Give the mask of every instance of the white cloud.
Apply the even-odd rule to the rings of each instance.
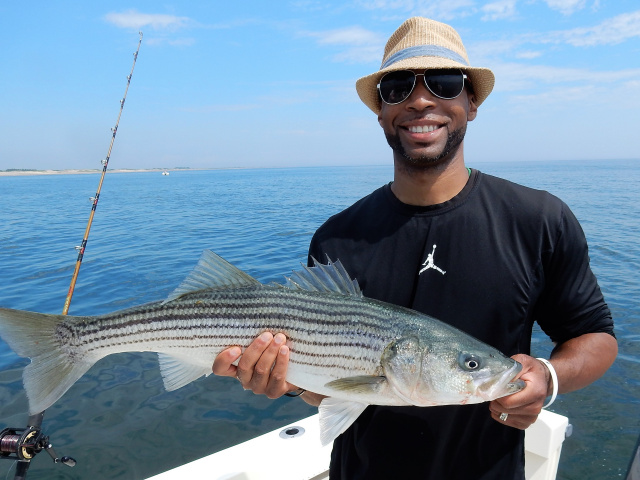
[[[557,10],[566,15],[569,15],[578,10],[583,9],[586,3],[586,0],[544,0],[547,5],[552,9]]]
[[[343,52],[336,54],[333,58],[335,61],[349,63],[374,63],[378,64],[382,61],[383,50],[383,46],[363,46],[361,47],[353,47],[345,49]]]
[[[598,25],[591,27],[584,27],[552,33],[549,37],[549,41],[557,42],[564,42],[576,46],[614,45],[635,37],[640,37],[640,10],[634,12],[622,14],[604,21]]]
[[[380,35],[358,26],[355,26],[346,28],[314,33],[310,34],[318,39],[318,43],[323,44],[336,45],[368,45],[379,42],[380,38]]]
[[[600,24],[589,27],[583,27],[560,31],[542,32],[512,36],[498,40],[483,41],[469,45],[469,56],[474,64],[495,64],[506,58],[531,59],[543,56],[546,52],[540,48],[547,44],[566,44],[575,47],[583,47],[603,45],[615,45],[631,39],[636,39],[640,37],[640,10],[603,20]]]
[[[168,43],[173,46],[191,46],[195,44],[195,38],[185,37],[184,38],[180,38],[169,40]]]
[[[132,9],[121,13],[112,12],[105,15],[105,20],[110,23],[118,27],[123,28],[140,29],[145,27],[149,27],[155,30],[176,30],[185,27],[194,22],[187,17],[182,17],[164,14],[150,14],[142,13]]]
[[[574,122],[580,122],[589,117],[595,107],[606,107],[607,112],[611,112],[611,105],[617,105],[615,114],[621,116],[640,107],[640,99],[635,96],[629,96],[628,82],[623,82],[613,85],[604,85],[594,84],[571,86],[573,85],[556,86],[534,93],[511,95],[508,103],[515,108],[521,109],[525,112],[539,112],[543,110],[556,109],[564,110],[571,109],[573,115],[578,115]],[[578,113],[586,110],[590,112],[585,115]],[[590,100],[585,103],[585,99]]]
[[[381,60],[382,54],[386,40],[383,36],[358,26],[353,26],[339,29],[317,32],[305,32],[301,34],[307,36],[316,38],[318,44],[339,47],[341,51],[333,56],[335,61],[353,63],[361,63],[378,62]]]
[[[511,96],[511,101],[516,103],[539,107],[542,104],[546,104],[569,103],[580,102],[587,98],[592,98],[596,89],[592,84],[585,86],[555,87],[537,93],[516,95]]]
[[[623,85],[640,77],[640,68],[612,71],[598,71],[587,69],[548,66],[544,65],[528,65],[520,63],[504,63],[491,66],[496,76],[496,91],[510,91],[529,90],[556,85],[570,85],[585,88],[589,86],[616,85]]]
[[[371,10],[376,10],[380,9],[387,10],[394,10],[398,9],[407,10],[414,8],[415,4],[415,0],[356,0],[355,3],[360,6],[366,9]]]
[[[426,2],[415,2],[419,5],[411,11],[415,15],[423,16],[439,20],[450,20],[471,15],[475,10],[475,2],[472,0],[449,0],[445,1],[441,1],[429,2],[425,5]]]
[[[439,20],[449,20],[470,15],[475,9],[475,4],[474,0],[461,0],[431,1],[427,2],[419,0],[356,0],[357,5],[368,10],[384,10],[386,14],[391,14],[394,10],[402,12],[410,16],[422,16]]]
[[[539,51],[522,51],[515,54],[516,58],[527,59],[532,59],[540,57],[543,53]]]
[[[179,110],[191,113],[205,114],[221,112],[239,112],[251,110],[256,110],[262,108],[262,106],[258,104],[227,104],[225,105],[211,105],[192,107],[183,107]]]
[[[516,37],[511,37],[511,38],[499,40],[491,40],[478,42],[468,45],[468,52],[470,60],[473,65],[491,64],[500,58],[506,56],[510,57],[520,46],[523,43],[522,40]]]
[[[159,37],[152,38],[148,38],[145,43],[150,46],[158,46],[167,45],[179,47],[186,47],[194,45],[196,42],[194,38],[185,37],[172,39]]]
[[[301,10],[306,12],[310,12],[325,11],[334,7],[330,4],[322,0],[295,0],[290,2],[290,6],[294,9]]]
[[[517,0],[499,0],[484,5],[481,9],[484,15],[481,19],[485,21],[492,20],[506,19],[513,18],[516,14],[516,4]]]

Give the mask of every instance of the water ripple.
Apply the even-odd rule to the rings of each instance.
[[[213,250],[263,282],[278,281],[306,259],[308,243],[315,229],[327,218],[392,178],[392,168],[376,167],[311,168],[172,172],[167,178],[155,173],[110,174],[106,178],[71,308],[71,314],[98,314],[165,297],[188,274],[205,248]],[[29,472],[36,478],[67,479],[91,478],[99,470],[100,478],[139,479],[226,447],[312,413],[313,409],[296,399],[268,400],[243,391],[233,379],[206,377],[175,392],[164,392],[155,354],[124,354],[101,361],[48,411],[44,424],[58,452],[81,460],[74,470],[51,467],[47,461],[36,461]],[[640,351],[640,248],[637,241],[640,210],[636,185],[640,185],[638,162],[576,163],[559,163],[493,163],[470,165],[483,171],[556,194],[568,203],[582,224],[590,244],[591,262],[616,320],[621,353],[613,368],[590,388],[560,398],[553,409],[569,416],[577,431],[565,444],[558,479],[618,477],[628,464],[629,455],[639,430],[640,406],[638,399]],[[5,307],[60,313],[82,237],[99,177],[93,175],[0,177],[0,268],[1,305]],[[21,385],[21,371],[25,364],[0,341],[0,428],[24,424],[26,404]],[[552,345],[537,327],[534,332],[533,349],[547,355]]]

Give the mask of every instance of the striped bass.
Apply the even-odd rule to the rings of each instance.
[[[247,347],[253,339],[265,331],[286,335],[290,353],[287,381],[301,388],[327,396],[320,405],[321,439],[325,445],[349,427],[369,404],[426,406],[485,402],[514,393],[524,388],[524,381],[515,379],[522,366],[493,348],[449,325],[421,313],[364,297],[356,280],[351,280],[340,261],[306,267],[293,273],[284,284],[262,284],[212,252],[205,251],[195,269],[167,299],[98,316],[69,316],[44,314],[0,308],[0,336],[18,355],[31,358],[22,375],[31,415],[47,409],[99,360],[116,352],[157,351],[165,389],[174,390],[212,372],[213,361],[217,354],[231,346]]]

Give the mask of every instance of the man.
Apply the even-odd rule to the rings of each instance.
[[[422,479],[524,479],[524,430],[535,421],[547,396],[579,389],[599,378],[613,362],[618,351],[610,313],[590,268],[585,236],[567,205],[546,192],[532,190],[465,167],[463,142],[468,122],[476,119],[478,108],[492,90],[494,79],[491,70],[470,66],[463,43],[452,27],[424,18],[411,18],[401,25],[387,43],[381,69],[355,83],[360,97],[376,114],[394,155],[394,180],[327,221],[314,235],[309,251],[314,258],[341,260],[349,274],[358,280],[366,296],[418,310],[456,326],[513,357],[523,365],[520,377],[526,384],[525,390],[486,404],[421,408],[370,406],[349,429],[334,442],[330,473],[332,480],[409,478]],[[238,346],[222,352],[213,363],[214,374],[236,376],[245,387],[274,399],[297,387],[285,381],[289,351],[283,334],[264,333],[242,353]],[[549,364],[529,356],[532,326],[535,320],[555,343]],[[301,398],[316,406],[323,398],[306,391]],[[240,358],[237,369],[231,364]]]

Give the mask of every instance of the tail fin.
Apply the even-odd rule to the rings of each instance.
[[[45,410],[54,403],[95,363],[96,359],[80,358],[70,355],[56,333],[56,326],[64,321],[70,321],[73,317],[58,315],[52,315],[7,309],[0,309],[0,336],[17,355],[30,358],[32,362],[23,370],[23,382],[29,402],[30,414],[35,414]]]

